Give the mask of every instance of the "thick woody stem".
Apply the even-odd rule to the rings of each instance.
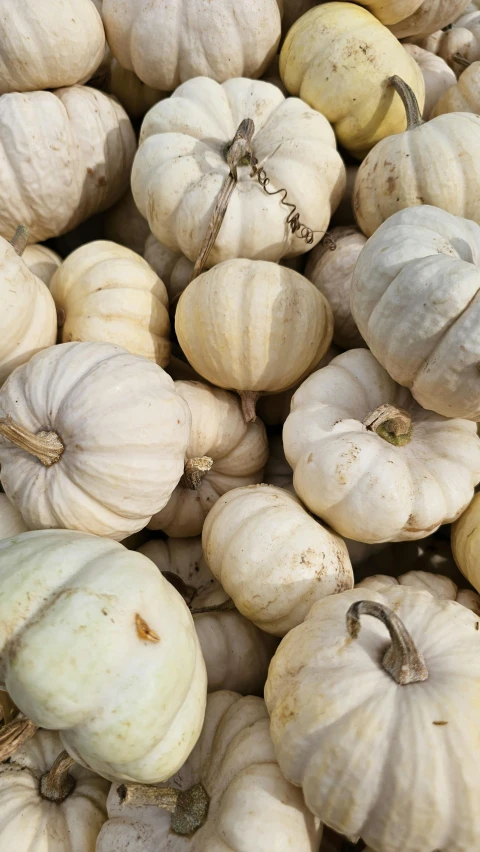
[[[10,416],[0,419],[0,435],[13,443],[21,449],[35,456],[46,466],[50,466],[59,461],[64,451],[64,446],[56,432],[52,431],[41,431],[35,435],[19,424],[15,423]]]
[[[4,725],[0,729],[0,763],[6,760],[10,757],[23,745],[34,736],[38,729],[37,725],[20,713],[19,713],[14,720]]]
[[[11,245],[19,256],[22,256],[27,246],[29,237],[29,229],[22,225],[19,225],[16,230],[14,237],[11,241]]]
[[[192,835],[205,824],[207,818],[209,806],[209,797],[202,784],[193,785],[188,791],[180,791],[173,788],[163,787],[152,787],[135,784],[129,784],[118,787],[118,794],[122,804],[133,806],[155,806],[172,813],[171,829],[176,835],[187,836]]]
[[[367,416],[363,422],[367,429],[375,432],[382,438],[395,446],[403,446],[407,444],[411,441],[412,429],[412,423],[411,418],[407,412],[394,406],[387,404],[380,406]]]
[[[453,60],[458,64],[465,68],[466,68],[470,67],[471,63],[468,59],[464,57],[460,54],[456,52],[453,56]]]
[[[76,780],[68,773],[75,762],[66,751],[62,751],[58,756],[50,770],[41,777],[39,788],[41,796],[48,801],[59,804],[63,802],[74,791],[76,784]]]
[[[424,124],[415,94],[408,84],[397,75],[388,78],[388,85],[395,89],[402,101],[406,112],[407,122],[407,130],[413,130]]]
[[[184,487],[191,490],[199,490],[202,484],[203,479],[212,467],[214,461],[210,457],[205,456],[201,457],[195,457],[187,460],[185,464],[184,471],[180,484]]]
[[[235,604],[232,599],[228,598],[227,600],[219,604],[213,605],[197,608],[191,608],[190,611],[192,616],[206,613],[223,612],[227,612],[235,610],[236,608]]]
[[[369,615],[382,621],[388,629],[392,642],[383,657],[382,663],[383,667],[399,685],[421,682],[428,680],[428,673],[423,656],[416,648],[412,639],[403,623],[394,612],[382,604],[368,600],[363,600],[352,604],[348,610],[346,616],[347,630],[353,639],[357,638],[361,628],[360,615]]]
[[[246,423],[252,422],[256,420],[256,403],[260,396],[260,392],[250,391],[239,391],[241,402],[243,416]]]

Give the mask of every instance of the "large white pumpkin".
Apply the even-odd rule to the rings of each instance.
[[[214,608],[228,600],[228,596],[209,569],[202,555],[202,545],[200,536],[188,539],[172,538],[166,540],[154,539],[147,542],[139,548],[139,552],[151,559],[183,596],[192,611],[195,626],[207,671],[208,692],[220,689],[232,689],[241,693],[262,695],[270,661],[278,642],[273,637],[259,629],[236,609],[224,611]],[[200,608],[208,611],[195,614]]]
[[[233,77],[259,77],[273,58],[280,39],[281,20],[278,0],[257,0],[240,4],[232,0],[141,0],[104,0],[102,13],[110,48],[123,67],[134,72],[147,85],[163,91],[171,91],[186,80],[199,76],[208,77],[221,82]]]
[[[478,615],[455,602],[435,599],[429,592],[402,586],[390,586],[378,592],[362,587],[316,602],[304,623],[285,636],[271,664],[265,692],[276,756],[286,778],[303,789],[308,808],[336,831],[356,839],[360,837],[375,849],[389,852],[433,852],[439,850],[466,852],[475,848],[480,830],[480,739],[478,735],[478,709],[480,702],[480,636]]]
[[[426,120],[430,117],[433,108],[441,96],[456,84],[456,75],[444,60],[439,56],[414,44],[404,44],[404,48],[415,60],[419,66],[423,76],[425,84],[425,102],[422,116]],[[465,111],[458,108],[456,111]]]
[[[56,305],[59,331],[61,342],[80,341],[93,341],[115,343],[124,347],[133,354],[148,358],[163,367],[168,363],[170,351],[170,326],[167,291],[164,284],[143,258],[128,248],[109,241],[94,241],[81,247],[68,256],[53,277],[49,287]]]
[[[98,839],[96,852],[227,852],[318,852],[322,826],[306,807],[300,790],[285,781],[276,761],[269,732],[268,714],[262,699],[250,696],[242,697],[234,692],[220,691],[209,694],[204,727],[199,742],[185,765],[169,782],[170,790],[187,792],[173,816],[161,807],[162,799],[173,811],[172,801],[176,796],[159,788],[147,791],[113,784],[107,802],[108,818]],[[195,822],[195,812],[200,815]]]
[[[290,414],[282,430],[286,457],[294,470],[294,488],[306,506],[343,536],[368,543],[424,538],[440,525],[455,520],[469,503],[475,486],[480,480],[480,441],[476,433],[476,425],[466,420],[446,419],[419,406],[405,389],[396,384],[367,349],[347,351],[308,378],[295,393]]]
[[[24,261],[35,276],[40,278],[48,287],[54,274],[63,261],[59,254],[43,244],[32,244],[27,246],[22,256]]]
[[[195,536],[201,534],[205,518],[213,505],[221,495],[235,488],[261,482],[264,467],[268,457],[268,443],[265,429],[261,421],[246,423],[242,413],[240,400],[232,394],[197,382],[177,381],[174,389],[186,401],[192,416],[192,422],[189,442],[186,450],[184,474],[166,506],[158,513],[153,516],[149,524],[150,530],[162,529],[168,536]]]
[[[198,738],[203,721],[206,692],[205,667],[190,612],[179,594],[147,558],[107,539],[66,530],[28,532],[0,542],[0,678],[17,707],[38,726],[59,731],[64,746],[77,761],[107,778],[153,783],[165,780],[183,764]]]
[[[188,406],[176,392],[173,381],[160,367],[146,359],[131,355],[123,348],[104,343],[68,343],[45,349],[12,374],[0,391],[0,451],[1,479],[5,492],[20,511],[30,529],[66,527],[120,539],[143,528],[153,514],[166,504],[182,473],[191,420]]]
[[[116,100],[88,86],[74,86],[53,91],[4,94],[0,99],[0,234],[11,240],[19,221],[29,228],[31,242],[38,242],[68,231],[85,219],[113,204],[127,190],[131,166],[136,146],[135,134],[128,116]]]
[[[153,107],[144,120],[132,172],[132,190],[138,208],[148,221],[153,234],[168,248],[196,261],[218,196],[231,170],[227,158],[237,130],[244,119],[252,119],[256,128],[250,146],[254,157],[264,165],[270,181],[266,192],[251,173],[251,167],[240,159],[237,165],[238,180],[231,196],[223,223],[208,260],[210,266],[230,258],[258,258],[275,261],[306,252],[310,246],[287,223],[296,211],[301,222],[313,231],[313,245],[320,240],[328,227],[332,212],[340,201],[345,184],[345,169],[337,151],[333,130],[325,118],[299,99],[286,98],[277,87],[269,83],[240,78],[228,80],[223,85],[201,76],[180,86],[172,96]],[[282,203],[285,194],[279,190],[287,190],[287,204]]]
[[[269,485],[256,485],[230,491],[218,500],[206,519],[202,535],[202,542],[205,559],[210,569],[234,602],[238,610],[263,630],[281,637],[303,620],[314,602],[320,598],[353,587],[353,572],[345,543],[339,537],[312,518],[305,510],[298,499],[286,490]]]
[[[477,224],[430,206],[420,206],[400,211],[386,221],[370,239],[359,257],[352,280],[351,309],[359,330],[373,353],[395,381],[409,388],[420,405],[446,416],[480,420],[480,254],[480,229]]]
[[[77,763],[67,770],[63,768],[61,756],[63,748],[60,738],[56,732],[40,730],[35,736],[17,750],[7,763],[0,764],[0,847],[11,852],[95,852],[97,836],[107,817],[106,804],[110,783]]]

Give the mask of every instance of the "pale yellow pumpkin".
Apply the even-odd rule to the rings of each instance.
[[[476,61],[464,70],[456,84],[443,93],[436,103],[432,113],[432,118],[447,113],[469,113],[480,114],[480,61]]]
[[[469,0],[356,0],[363,6],[367,8],[400,39],[414,35],[418,36],[431,33],[446,26],[456,19],[468,6]]]
[[[454,558],[460,570],[473,586],[480,592],[480,494],[476,494],[466,510],[452,527],[451,540]]]

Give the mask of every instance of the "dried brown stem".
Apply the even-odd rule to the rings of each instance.
[[[470,67],[471,63],[468,59],[457,52],[453,56],[453,60],[458,64],[464,68],[466,68]]]
[[[62,751],[56,759],[49,772],[41,776],[39,788],[41,796],[48,801],[58,804],[62,803],[74,790],[77,783],[69,771],[76,761],[65,751]]]
[[[209,803],[209,797],[202,784],[193,785],[187,792],[167,787],[152,787],[135,784],[124,784],[117,789],[121,804],[140,807],[145,806],[156,806],[171,813],[171,830],[176,834],[183,836],[188,836],[192,835],[205,824],[208,815]]]
[[[407,121],[407,130],[414,130],[424,123],[415,94],[409,85],[401,78],[397,75],[388,78],[388,83],[397,93],[400,97],[403,103],[405,109]]]
[[[21,449],[35,456],[46,466],[51,466],[59,461],[64,451],[64,446],[56,432],[52,431],[41,431],[35,435],[19,424],[13,421],[12,417],[8,416],[0,419],[0,435],[13,443]]]
[[[213,465],[213,459],[207,456],[203,456],[201,457],[195,457],[187,460],[185,464],[184,471],[180,484],[184,487],[191,490],[200,490],[205,475],[209,472]]]
[[[235,610],[236,608],[235,604],[232,599],[228,598],[227,600],[219,604],[196,608],[192,608],[190,611],[192,616],[202,614],[208,613],[223,612],[227,612]]]
[[[18,256],[22,256],[27,246],[29,238],[29,232],[28,228],[22,225],[19,225],[16,230],[15,234],[11,241],[11,244]]]
[[[256,420],[256,403],[260,396],[260,392],[250,391],[239,391],[239,395],[241,399],[241,403],[243,416],[246,423],[252,422]]]
[[[20,713],[19,713],[14,720],[4,725],[0,729],[0,763],[6,760],[10,757],[23,745],[34,736],[38,729],[37,725]]]
[[[380,406],[367,416],[363,422],[367,429],[375,432],[382,438],[395,446],[403,446],[407,444],[411,441],[412,429],[412,422],[408,412],[388,404],[385,404]]]

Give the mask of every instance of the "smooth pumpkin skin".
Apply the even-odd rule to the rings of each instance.
[[[198,489],[192,490],[181,479],[166,506],[153,516],[148,526],[152,530],[162,529],[167,535],[184,537],[200,535],[206,516],[219,497],[232,489],[262,482],[264,467],[268,457],[268,442],[264,424],[259,420],[245,424],[239,397],[230,393],[198,382],[176,381],[174,390],[186,401],[192,416],[190,436],[184,460],[206,456],[213,460],[213,465],[203,478]]]
[[[0,493],[0,539],[4,539],[29,530],[26,525],[20,512],[15,507],[4,493]]]
[[[118,101],[89,86],[74,86],[55,90],[5,94],[0,97],[0,183],[2,190],[0,201],[0,235],[11,240],[19,221],[30,229],[30,242],[40,242],[68,231],[90,216],[107,208],[120,198],[127,190],[136,144],[136,138],[129,118]]]
[[[370,239],[362,251],[354,272],[351,290],[351,309],[360,331],[374,355],[395,381],[409,388],[420,405],[445,416],[480,421],[479,373],[477,367],[480,357],[480,228],[476,223],[450,214],[437,208],[425,205],[402,210],[387,220]],[[453,122],[458,116],[451,114]]]
[[[480,592],[480,495],[476,494],[466,510],[452,527],[451,538],[452,549],[455,561],[460,570],[476,590]]]
[[[5,5],[4,13],[0,18],[0,95],[9,92],[22,92],[57,88],[86,82],[101,63],[105,46],[105,35],[101,19],[91,0],[45,0],[16,0]]]
[[[164,284],[143,258],[128,248],[106,240],[100,240],[83,245],[67,257],[52,278],[50,289],[56,305],[61,342],[80,341],[106,342],[122,346],[131,353],[151,360],[163,367],[168,364],[170,352],[170,323],[168,311],[168,295]]]
[[[327,597],[313,606],[304,623],[292,630],[282,641],[271,664],[265,692],[276,756],[286,779],[302,787],[308,808],[337,832],[357,838],[383,852],[433,852],[438,849],[465,852],[474,848],[480,829],[478,798],[480,794],[480,744],[478,736],[478,709],[480,701],[480,635],[477,615],[455,602],[435,599],[428,591],[395,585],[378,591],[360,588]],[[399,686],[379,663],[389,643],[387,629],[376,619],[362,615],[360,634],[353,640],[346,630],[346,614],[351,604],[360,600],[371,600],[393,609],[408,630],[418,650],[423,654],[429,675],[427,681]],[[459,811],[445,805],[458,795],[463,805]]]
[[[60,255],[45,245],[41,244],[33,244],[27,246],[22,256],[22,258],[34,275],[42,280],[48,287],[54,274],[63,261]]]
[[[241,697],[238,693],[222,690],[208,695],[204,729],[197,745],[185,765],[170,781],[171,786],[185,790],[200,782],[210,797],[210,805],[206,823],[191,837],[180,837],[170,830],[171,817],[169,813],[158,808],[124,806],[120,802],[116,784],[112,786],[107,802],[109,818],[99,836],[95,852],[225,852],[315,852],[319,849],[322,832],[321,824],[306,808],[301,792],[283,778],[275,758],[269,731],[268,716],[263,699],[252,696]]]
[[[124,348],[105,343],[75,343],[50,346],[12,374],[0,391],[0,417],[10,417],[35,435],[42,430],[60,435],[65,449],[59,460],[49,467],[5,438],[0,437],[0,462],[5,493],[20,511],[30,529],[59,528],[75,529],[120,540],[146,526],[152,515],[166,504],[183,471],[185,450],[189,439],[191,416],[187,404],[176,392],[172,379],[156,364],[127,352]]]
[[[399,98],[387,84],[387,78],[397,73],[414,89],[422,108],[424,101],[424,82],[419,67],[389,31],[368,11],[354,4],[341,2],[330,2],[315,7],[300,18],[289,31],[280,54],[280,74],[289,93],[298,96],[324,115],[333,125],[338,142],[360,160],[381,138],[403,131],[406,125],[403,107]]]
[[[456,81],[456,77],[453,71],[441,57],[422,48],[415,44],[403,44],[404,48],[419,66],[423,76],[425,84],[425,102],[422,115],[425,120],[428,120],[436,103],[442,95],[455,85]],[[469,110],[461,109],[457,109],[456,112],[464,112]]]
[[[308,280],[294,271],[270,262],[235,259],[220,264],[194,279],[182,294],[178,303],[175,322],[176,333],[182,349],[193,368],[207,380],[220,387],[239,391],[278,392],[292,386],[317,365],[328,349],[333,335],[333,315],[326,299]]]
[[[54,731],[39,730],[33,738],[19,748],[7,763],[0,764],[0,805],[2,816],[0,827],[0,843],[3,849],[18,852],[95,852],[96,840],[100,830],[107,817],[106,803],[110,785],[108,781],[76,763],[68,772],[75,781],[75,788],[63,803],[53,803],[43,798],[39,791],[39,783],[43,774],[49,771],[63,748],[59,735]]]
[[[432,112],[432,118],[447,113],[463,113],[470,112],[478,115],[480,112],[480,60],[473,63],[463,71],[457,83],[442,94],[436,103]]]
[[[286,458],[294,470],[294,488],[306,507],[344,537],[372,544],[387,541],[402,541],[426,537],[442,524],[455,520],[470,502],[474,487],[480,480],[480,441],[476,433],[476,425],[467,420],[447,419],[419,407],[407,390],[395,384],[368,349],[358,349],[345,352],[304,381],[293,397],[291,411],[282,431]],[[373,431],[368,431],[363,421],[385,403],[406,411],[412,420],[411,441],[403,446],[395,446]]]
[[[469,0],[356,0],[365,7],[393,32],[398,39],[402,39],[414,35],[418,36],[428,34],[445,27],[461,15],[468,5]]]

